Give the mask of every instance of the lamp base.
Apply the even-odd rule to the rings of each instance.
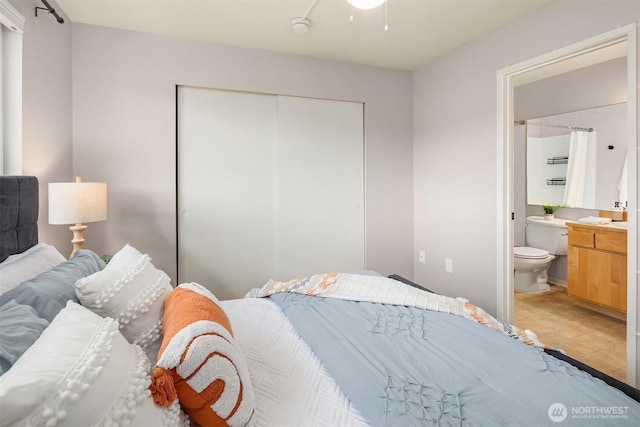
[[[73,238],[71,242],[73,244],[73,248],[69,259],[73,258],[73,257],[78,250],[82,249],[85,241],[83,237],[83,233],[87,226],[80,224],[76,224],[68,228],[73,232]]]

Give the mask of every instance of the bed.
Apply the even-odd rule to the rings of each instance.
[[[82,249],[69,261],[37,237],[38,185],[35,177],[0,177],[0,426],[119,426],[253,425],[260,426],[389,426],[434,425],[447,426],[640,425],[639,391],[539,343],[535,334],[501,323],[465,299],[437,295],[399,276],[383,277],[374,272],[324,273],[285,282],[258,284],[244,299],[220,301],[205,287],[197,283],[171,284],[167,275],[153,265],[151,258],[127,243],[106,265],[96,253]]]

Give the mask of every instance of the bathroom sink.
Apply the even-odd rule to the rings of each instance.
[[[613,227],[628,229],[628,222],[624,221],[612,221],[609,225]]]

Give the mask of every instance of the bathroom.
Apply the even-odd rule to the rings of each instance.
[[[568,205],[576,207],[559,207],[553,214],[562,220],[577,221],[582,218],[598,217],[601,211],[611,211],[615,202],[621,201],[623,205],[626,179],[624,166],[627,152],[626,137],[626,57],[621,55],[603,62],[516,88],[515,92],[514,209],[514,246],[526,246],[525,227],[527,217],[544,215],[543,205]],[[575,320],[568,313],[573,309],[574,299],[566,294],[568,266],[566,252],[550,261],[547,273],[553,292],[544,292],[538,295],[516,293],[514,308],[516,325],[534,330],[543,339],[555,341],[549,344],[562,348],[579,359],[620,379],[624,379],[624,343],[605,343],[611,348],[621,348],[613,358],[610,354],[596,354],[582,342],[588,331],[583,325],[592,322],[601,326],[604,341],[617,334],[624,341],[624,321],[605,316],[587,318],[592,312],[579,306]],[[586,169],[594,172],[584,179],[580,203],[573,198],[571,203],[566,203],[565,193],[567,173],[571,128],[581,128],[579,133],[591,149],[583,158],[588,159]]]

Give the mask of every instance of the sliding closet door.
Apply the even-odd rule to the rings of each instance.
[[[275,178],[276,96],[186,87],[179,87],[178,94],[178,272],[180,281],[195,281],[209,288],[221,299],[242,297],[251,286],[260,286],[274,275],[276,263],[275,232]]]
[[[287,280],[315,273],[364,269],[364,209],[363,104],[359,103],[283,96],[278,96],[277,208],[278,216],[278,275],[281,280]]]
[[[181,282],[196,281],[211,289],[220,299],[239,298],[253,287],[260,287],[270,279],[287,280],[321,272],[346,271],[364,268],[364,182],[363,159],[363,104],[355,103],[195,88],[181,87],[178,92],[178,277]]]

